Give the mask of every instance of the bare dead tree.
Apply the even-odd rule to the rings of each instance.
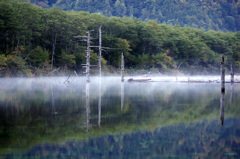
[[[124,61],[124,56],[122,52],[121,61],[121,80],[123,83],[124,79],[124,64],[125,66]]]

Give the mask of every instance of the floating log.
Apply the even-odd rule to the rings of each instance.
[[[146,82],[152,80],[150,79],[135,79],[131,78],[127,80],[129,81],[127,82]]]

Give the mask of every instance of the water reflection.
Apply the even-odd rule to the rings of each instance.
[[[98,98],[98,126],[101,127],[101,111],[102,97],[102,79],[100,76],[99,83]]]
[[[226,85],[226,94],[221,94],[221,99],[225,104],[219,108],[215,106],[219,104],[219,84],[194,84],[154,82],[142,83],[138,83],[120,82],[119,78],[104,78],[102,80],[92,78],[92,82],[86,84],[85,78],[79,78],[67,84],[63,84],[66,78],[54,78],[50,79],[26,79],[18,81],[11,80],[5,81],[0,79],[0,154],[5,154],[4,157],[8,154],[17,155],[17,151],[24,149],[29,154],[42,153],[44,158],[45,152],[54,157],[54,153],[59,147],[59,152],[55,153],[60,155],[69,155],[64,152],[72,152],[76,154],[74,147],[86,158],[87,150],[91,158],[94,158],[94,153],[105,157],[110,154],[119,154],[122,158],[126,158],[132,155],[137,155],[146,157],[163,152],[169,152],[165,155],[180,153],[185,154],[184,150],[193,151],[198,148],[194,145],[199,145],[198,149],[210,149],[209,145],[221,145],[228,144],[229,140],[227,135],[231,135],[231,144],[223,149],[231,149],[230,145],[238,142],[239,138],[239,118],[240,89],[239,85],[234,85],[234,96],[231,101],[225,99],[230,99],[231,93],[230,85]],[[200,134],[196,136],[186,135],[191,130],[197,128],[201,122],[210,123],[214,121],[218,123],[218,128],[207,128],[200,125],[201,129],[196,129]],[[228,133],[221,134],[221,140],[216,140],[215,135],[210,134],[216,132],[221,133],[224,129]],[[160,130],[157,138],[152,138],[148,134],[154,134],[154,131]],[[223,116],[224,127],[219,127],[219,117]],[[188,130],[187,123],[194,123],[197,125]],[[174,125],[178,125],[175,130],[167,128]],[[170,145],[174,145],[177,149],[171,148],[167,149]],[[165,135],[161,134],[164,129],[167,130]],[[188,141],[192,141],[192,145],[187,146]],[[152,146],[157,149],[150,151]],[[228,108],[224,112],[224,105]],[[77,147],[79,143],[84,147]],[[53,150],[47,146],[57,148]],[[234,126],[230,119],[235,121]],[[158,137],[166,140],[157,140]],[[101,144],[109,140],[109,143]],[[37,151],[40,146],[41,152]],[[26,155],[24,152],[20,155]],[[163,146],[157,147],[158,144]],[[134,136],[142,136],[137,138]],[[209,141],[217,141],[212,143]]]
[[[52,110],[52,114],[55,115],[57,114],[55,106],[55,101],[54,96],[53,85],[51,85],[51,104]]]
[[[123,110],[124,104],[124,82],[122,80],[121,85],[121,110]]]
[[[225,91],[221,91],[220,105],[220,118],[221,126],[225,125],[224,124],[224,114],[225,100]]]
[[[233,100],[234,96],[234,83],[232,83],[231,85],[231,89],[230,100],[232,104],[234,100],[234,98]]]
[[[48,144],[48,143],[35,146],[27,152],[14,154],[9,154],[4,157],[9,158],[14,158],[19,157],[25,158],[29,157],[48,158],[78,158],[82,159],[87,158],[112,158],[116,159],[129,158],[137,158],[141,159],[152,158],[184,158],[188,159],[197,158],[239,158],[240,143],[238,141],[240,138],[239,134],[240,128],[240,120],[231,118],[227,120],[225,128],[219,126],[217,120],[209,121],[205,121],[188,124],[182,124],[166,126],[157,128],[152,131],[143,130],[126,134],[120,134],[114,135],[108,134],[82,141],[80,140],[71,140],[60,145],[54,144]],[[235,124],[235,128],[231,126]],[[232,154],[232,156],[228,156],[228,154]]]
[[[85,93],[86,97],[86,108],[85,106],[86,110],[86,132],[89,132],[90,122],[90,94],[89,90],[90,84],[89,82],[86,82],[86,90],[85,88],[86,95]]]

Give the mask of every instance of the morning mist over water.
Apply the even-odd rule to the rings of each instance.
[[[147,82],[128,82],[129,77],[125,78],[125,82],[121,82],[120,77],[92,77],[90,83],[86,83],[85,77],[14,78],[0,79],[1,90],[0,99],[0,158],[15,158],[16,156],[26,158],[34,157],[57,158],[126,158],[170,158],[192,158],[196,157],[205,158],[209,156],[213,158],[221,158],[229,156],[239,157],[240,122],[239,117],[240,87],[238,83],[232,84],[226,83],[226,91],[224,95],[224,109],[221,108],[220,103],[222,97],[220,84],[215,81],[216,77],[178,77],[178,83],[175,77],[153,77]],[[187,81],[204,79],[214,81],[201,83],[187,82]],[[224,119],[223,125],[221,119]]]

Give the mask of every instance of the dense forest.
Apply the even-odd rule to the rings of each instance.
[[[123,16],[139,18],[144,21],[155,20],[159,23],[193,27],[207,30],[236,31],[240,31],[240,0],[126,0],[66,0],[23,0],[25,1],[33,3],[46,8],[51,7],[57,7],[64,10],[89,11],[87,12],[102,14],[109,17],[114,16],[123,17]]]
[[[85,63],[86,47],[86,42],[80,40],[76,40],[73,36],[80,35],[86,36],[86,31],[92,30],[91,35],[95,40],[93,38],[91,45],[98,46],[98,28],[102,25],[102,34],[103,46],[118,49],[104,50],[102,62],[104,74],[111,73],[119,69],[120,62],[120,54],[124,52],[126,68],[129,70],[155,71],[162,73],[177,71],[190,74],[195,73],[218,73],[220,57],[223,53],[227,58],[227,67],[233,63],[237,70],[240,66],[240,32],[228,32],[206,31],[194,28],[186,27],[181,27],[178,25],[158,24],[156,20],[151,20],[144,22],[139,19],[127,17],[107,17],[97,13],[91,14],[87,12],[79,11],[65,11],[55,8],[44,9],[30,3],[20,2],[5,0],[0,0],[0,76],[31,76],[46,75],[50,72],[57,69],[75,71],[81,74],[84,68],[80,65]],[[91,51],[91,64],[96,65],[98,49],[94,47]],[[91,70],[96,71],[96,67]],[[135,3],[140,5],[142,3]]]

